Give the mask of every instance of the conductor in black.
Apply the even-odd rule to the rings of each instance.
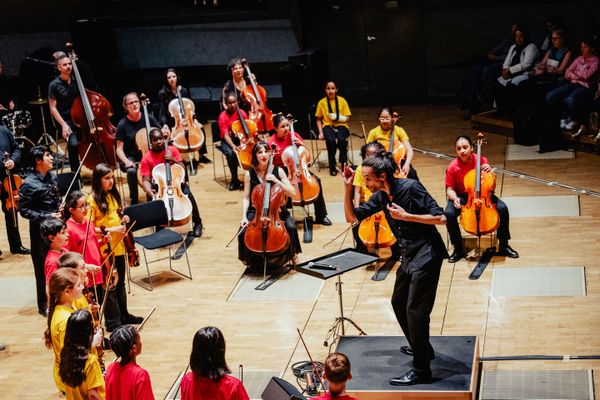
[[[443,210],[431,196],[420,182],[415,180],[394,178],[395,164],[390,152],[384,155],[372,157],[365,160],[361,166],[365,184],[373,194],[368,201],[357,208],[353,208],[352,197],[353,171],[347,166],[343,173],[345,188],[345,215],[348,222],[360,221],[378,212],[383,211],[395,237],[401,243],[402,261],[397,273],[395,284],[391,301],[394,312],[410,346],[402,346],[400,351],[413,357],[413,368],[400,376],[390,379],[390,385],[410,385],[422,383],[430,383],[432,377],[430,362],[436,357],[429,340],[430,314],[434,304],[441,266],[444,259],[448,257],[445,245],[435,225],[444,225],[446,221]]]

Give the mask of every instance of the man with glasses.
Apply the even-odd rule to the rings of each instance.
[[[142,158],[142,153],[150,149],[149,147],[143,150],[138,148],[136,141],[136,133],[142,129],[146,129],[145,120],[142,113],[140,101],[137,92],[130,92],[123,97],[123,107],[127,113],[119,122],[117,126],[116,141],[116,153],[121,170],[127,173],[127,179],[131,201],[132,205],[138,203],[138,184],[137,171],[139,163]],[[169,133],[168,127],[162,128],[154,116],[149,113],[148,117],[150,128],[158,128],[162,130],[163,134],[168,135]]]

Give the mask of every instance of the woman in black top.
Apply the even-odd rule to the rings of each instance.
[[[258,185],[266,181],[269,181],[276,185],[280,185],[287,195],[291,196],[295,195],[295,190],[288,179],[286,173],[275,165],[271,174],[267,173],[268,162],[269,158],[269,148],[267,142],[261,141],[254,146],[252,153],[252,164],[253,168],[246,172],[244,182],[243,214],[240,224],[244,231],[238,235],[239,249],[239,259],[250,268],[254,268],[258,269],[263,267],[264,260],[261,254],[254,253],[247,248],[244,242],[245,229],[249,222],[255,218],[257,213],[252,201],[251,196],[253,189]],[[282,207],[279,215],[281,220],[284,221],[286,229],[290,237],[290,246],[280,253],[273,254],[269,254],[267,258],[267,267],[279,267],[291,260],[295,265],[297,262],[297,254],[301,252],[301,247],[295,222],[287,209]]]
[[[163,86],[158,92],[159,106],[159,121],[162,125],[164,130],[165,126],[170,132],[175,125],[175,119],[170,115],[169,108],[169,104],[172,100],[177,98],[177,85],[181,86],[180,91],[181,97],[191,99],[189,88],[185,87],[180,83],[181,79],[174,68],[170,68],[166,70]],[[200,157],[198,161],[201,163],[210,163],[211,161],[206,156],[207,153],[206,140],[204,142],[198,151]],[[202,128],[205,138],[206,138],[206,134]]]
[[[245,102],[242,96],[242,92],[247,86],[251,85],[250,79],[247,75],[241,58],[234,58],[228,62],[227,67],[231,74],[231,78],[225,82],[222,92],[221,101],[221,109],[224,110],[227,108],[226,103],[227,94],[234,93],[236,95],[239,107],[248,113],[251,111],[250,104]]]

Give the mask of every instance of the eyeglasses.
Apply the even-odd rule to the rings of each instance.
[[[78,207],[74,207],[77,209],[81,209],[84,210],[89,208],[90,207],[89,204],[86,204]]]

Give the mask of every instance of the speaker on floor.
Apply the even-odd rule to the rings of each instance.
[[[262,400],[302,400],[305,398],[300,391],[294,386],[288,382],[280,378],[276,377],[272,377],[262,394],[261,397]]]

